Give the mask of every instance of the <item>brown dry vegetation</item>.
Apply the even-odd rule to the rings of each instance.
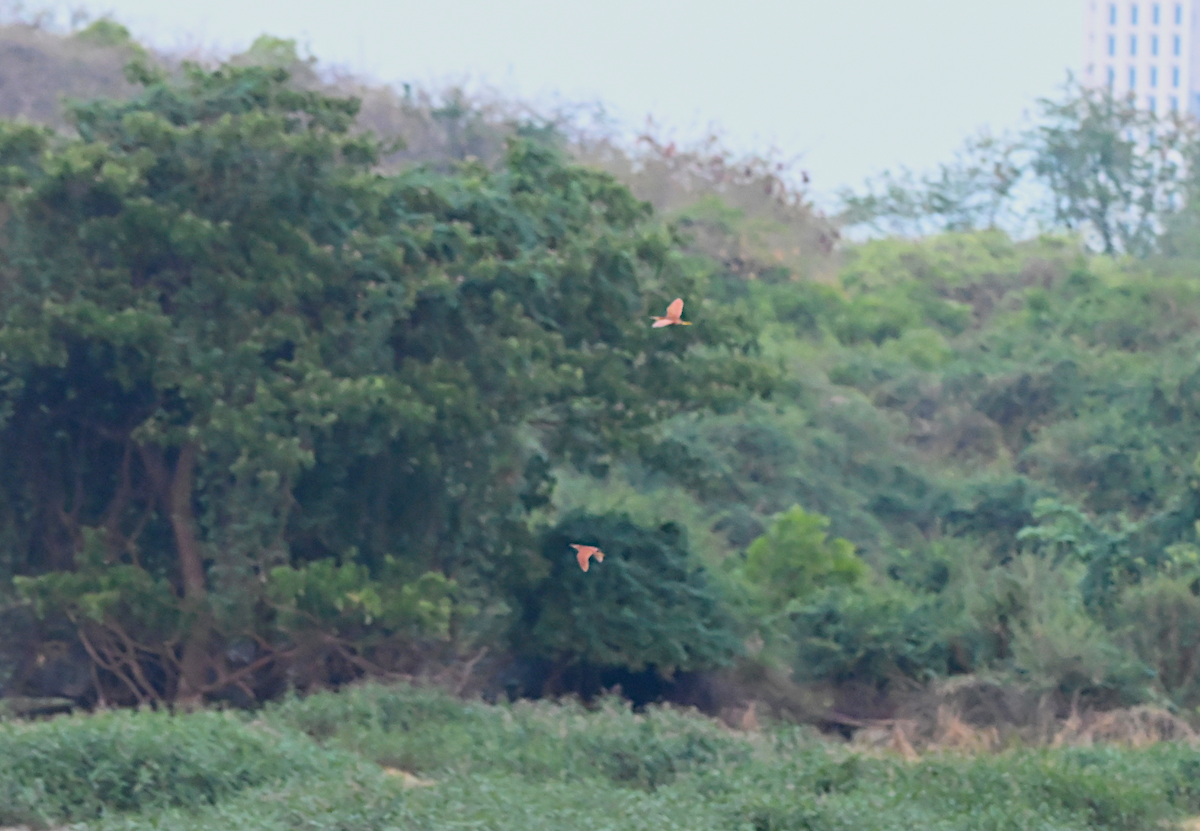
[[[1184,719],[1161,707],[1139,706],[1103,710],[1078,708],[1078,701],[1066,703],[1047,694],[1034,695],[1013,687],[967,677],[960,677],[920,692],[901,705],[896,718],[860,722],[852,741],[855,746],[894,750],[907,758],[930,752],[995,753],[1016,747],[1089,747],[1099,744],[1111,744],[1140,749],[1161,742],[1181,742],[1200,748],[1200,733]]]
[[[197,48],[185,54],[151,53],[133,42],[120,26],[103,20],[70,34],[51,32],[33,21],[0,26],[0,118],[22,118],[64,129],[63,100],[127,96],[135,89],[124,79],[123,66],[138,55],[161,67],[177,67],[184,59],[213,66],[223,59],[234,65],[265,65],[286,69],[297,86],[356,97],[362,104],[356,123],[394,145],[383,161],[387,171],[418,163],[439,166],[474,159],[490,165],[502,157],[506,139],[520,131],[554,135],[579,162],[610,172],[690,236],[695,249],[719,261],[730,273],[750,279],[832,279],[836,271],[838,231],[807,199],[802,182],[794,182],[793,166],[772,156],[736,155],[714,135],[697,146],[682,148],[649,130],[630,148],[603,130],[580,127],[575,111],[540,113],[525,104],[488,92],[470,94],[456,87],[441,91],[374,84],[338,68],[319,65],[315,58],[299,56],[294,42],[263,35],[244,53],[225,57]]]
[[[829,280],[834,276],[838,259],[834,256],[840,236],[836,227],[808,203],[804,190],[789,179],[790,166],[772,156],[740,158],[724,148],[715,134],[697,147],[682,148],[649,132],[642,134],[633,153],[609,140],[577,143],[574,150],[579,161],[605,169],[630,187],[634,194],[654,205],[659,212],[678,218],[698,250],[724,265],[728,272],[746,279],[788,280],[803,279]]]
[[[16,24],[0,26],[0,118],[28,120],[61,128],[66,126],[63,116],[63,100],[69,98],[121,97],[129,94],[132,89],[123,75],[122,68],[134,55],[135,47],[82,31],[65,37],[29,25]]]

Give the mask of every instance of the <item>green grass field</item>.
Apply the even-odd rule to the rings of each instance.
[[[1111,747],[1011,751],[997,756],[930,755],[918,762],[852,753],[795,727],[775,727],[751,734],[737,734],[709,720],[666,709],[635,716],[613,700],[595,710],[546,703],[497,706],[460,701],[439,692],[405,687],[363,686],[336,694],[289,700],[256,714],[206,712],[177,716],[151,712],[120,712],[0,725],[0,826],[237,831],[241,829],[522,829],[668,829],[750,831],[909,829],[1045,829],[1163,829],[1200,812],[1200,749],[1164,743],[1142,751]]]

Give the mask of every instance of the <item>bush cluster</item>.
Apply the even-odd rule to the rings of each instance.
[[[183,806],[193,809],[218,803],[244,790],[260,788],[298,776],[315,776],[337,763],[333,756],[314,753],[315,748],[292,730],[283,733],[247,724],[242,718],[212,711],[177,718],[164,712],[118,711],[31,724],[14,722],[0,724],[0,823],[11,826],[26,823],[52,824],[96,819],[110,812],[134,813]]]
[[[547,704],[487,705],[420,688],[363,686],[340,693],[288,699],[256,715],[125,713],[4,727],[1,732],[0,822],[47,827],[69,822],[88,829],[315,829],[442,828],[464,823],[495,829],[583,828],[786,829],[798,831],[1017,828],[1149,831],[1200,810],[1200,751],[1167,743],[1141,751],[1116,747],[1013,751],[979,758],[934,756],[913,763],[887,756],[852,755],[794,727],[770,727],[757,734],[736,734],[697,716],[654,707],[639,716],[612,699],[595,709]]]

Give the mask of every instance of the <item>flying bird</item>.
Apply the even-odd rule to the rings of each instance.
[[[681,316],[683,307],[683,302],[682,298],[676,298],[667,308],[665,316],[661,317],[653,316],[654,322],[651,328],[659,328],[671,325],[691,325],[691,323],[686,321],[681,320]]]
[[[586,573],[589,569],[589,561],[593,556],[597,562],[602,562],[604,558],[604,554],[598,547],[579,544],[570,544],[576,551],[577,560],[582,570]]]

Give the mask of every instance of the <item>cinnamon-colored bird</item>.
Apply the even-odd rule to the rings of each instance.
[[[654,322],[651,328],[659,328],[671,325],[691,325],[691,323],[686,321],[681,320],[681,316],[684,302],[681,298],[677,298],[667,306],[666,315],[661,317],[653,316]]]
[[[597,562],[602,562],[604,558],[604,554],[598,547],[579,544],[570,544],[576,551],[577,560],[582,570],[586,573],[589,569],[589,561],[593,556]]]

